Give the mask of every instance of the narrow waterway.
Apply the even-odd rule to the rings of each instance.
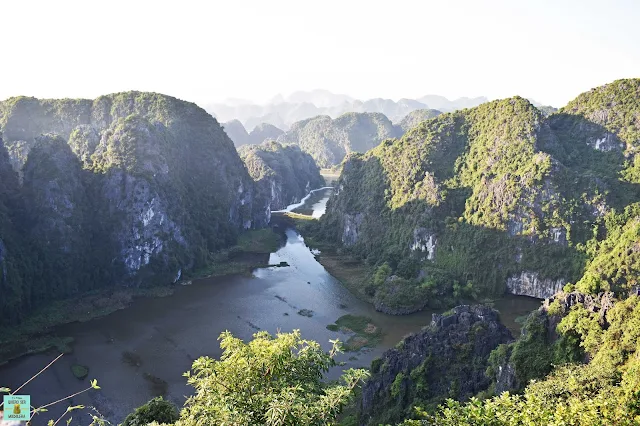
[[[121,422],[125,415],[160,392],[181,407],[190,390],[182,374],[187,371],[195,358],[205,355],[216,357],[220,355],[217,338],[221,332],[228,330],[238,337],[248,340],[258,329],[273,332],[300,329],[304,338],[316,340],[328,349],[330,339],[346,337],[325,327],[344,314],[366,315],[382,328],[385,337],[377,347],[340,355],[340,360],[346,362],[345,368],[368,367],[372,359],[394,345],[406,335],[430,323],[432,312],[426,311],[407,316],[388,316],[375,311],[372,306],[356,298],[348,291],[319,264],[301,236],[295,230],[287,229],[285,246],[270,255],[269,264],[286,261],[290,267],[257,269],[252,277],[234,276],[198,280],[188,286],[180,286],[171,297],[139,299],[126,309],[92,321],[67,325],[59,330],[59,334],[76,338],[73,353],[65,356],[20,392],[30,395],[35,406],[69,395],[87,386],[87,380],[80,381],[71,374],[71,366],[76,363],[89,366],[89,378],[96,378],[102,389],[76,397],[72,403],[95,407],[112,422]],[[0,385],[14,388],[51,361],[57,354],[49,353],[24,357],[0,368]],[[513,320],[539,306],[539,301],[527,298],[511,298],[498,303],[506,324],[515,330],[518,326]],[[325,188],[322,198],[314,197],[313,204],[296,206],[312,210],[313,217],[319,217],[324,211],[331,189]],[[45,424],[44,420],[52,417],[59,411],[53,410],[33,424]],[[310,317],[297,314],[302,308],[314,311]],[[329,378],[337,378],[342,368],[329,372]],[[81,424],[87,424],[81,416],[75,416]]]

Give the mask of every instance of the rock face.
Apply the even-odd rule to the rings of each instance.
[[[562,279],[555,280],[551,279],[540,279],[538,273],[534,272],[523,271],[521,274],[514,276],[508,278],[506,287],[508,293],[516,295],[528,296],[540,299],[545,299],[552,296],[563,289],[566,282]]]
[[[412,251],[420,251],[426,253],[427,260],[434,260],[437,241],[436,234],[428,232],[425,228],[419,228],[414,230],[413,241],[411,248]]]
[[[600,323],[606,326],[606,315],[609,309],[611,309],[616,301],[615,295],[611,292],[602,292],[596,295],[585,294],[577,291],[567,293],[561,292],[545,300],[539,311],[549,318],[548,333],[557,337],[556,328],[562,317],[569,313],[572,306],[580,304],[588,311],[598,314]],[[559,303],[559,312],[555,315],[549,315],[550,305],[556,301]]]
[[[283,146],[278,143],[272,141],[257,145],[248,145],[241,147],[238,151],[250,174],[254,180],[261,195],[259,198],[268,200],[268,211],[284,209],[289,205],[298,202],[313,189],[323,187],[325,183],[316,164],[310,155],[303,152],[296,146]]]
[[[0,319],[15,321],[33,305],[53,298],[67,296],[100,287],[172,282],[176,275],[206,262],[209,253],[231,245],[242,228],[264,226],[268,221],[268,214],[251,178],[231,142],[215,119],[195,105],[159,94],[131,92],[105,96],[92,100],[40,100],[32,98],[12,98],[0,103],[0,131],[3,135],[0,153],[11,160],[3,172],[16,184],[6,191],[4,228],[14,224],[15,238],[9,232],[1,234],[8,254],[26,251],[5,275],[3,287],[11,289],[13,307],[8,307],[9,300],[0,301]],[[32,259],[38,259],[40,268],[30,267]]]
[[[361,213],[357,213],[353,215],[344,215],[344,225],[342,237],[342,242],[345,246],[349,246],[353,245],[357,242],[358,238],[358,227],[362,224],[363,214]]]
[[[360,412],[360,424],[365,425],[389,424],[400,421],[407,412],[412,409],[413,401],[419,399],[424,403],[437,404],[447,395],[459,400],[464,400],[487,388],[490,382],[485,375],[489,353],[500,344],[512,341],[512,335],[499,321],[497,312],[489,308],[480,306],[458,306],[449,314],[444,315],[434,314],[431,325],[420,332],[406,337],[397,347],[384,353],[381,359],[372,363],[372,377],[363,385]]]

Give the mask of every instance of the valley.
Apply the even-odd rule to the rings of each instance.
[[[372,305],[354,296],[318,262],[301,235],[291,228],[280,229],[286,236],[285,244],[269,256],[268,264],[289,263],[288,267],[258,268],[250,275],[232,275],[193,280],[189,285],[177,285],[170,296],[155,298],[146,297],[134,300],[128,307],[97,319],[64,325],[54,329],[55,335],[73,337],[72,351],[25,388],[36,404],[73,393],[84,385],[71,374],[71,366],[77,364],[89,367],[89,378],[96,378],[102,389],[75,397],[72,403],[93,406],[110,421],[119,422],[136,407],[161,394],[181,407],[190,391],[181,375],[189,369],[194,359],[204,355],[219,357],[221,353],[216,340],[221,332],[228,330],[238,337],[247,340],[258,330],[273,332],[300,329],[305,337],[315,340],[328,350],[330,339],[348,340],[351,334],[331,331],[326,327],[347,314],[367,317],[382,331],[382,337],[377,345],[338,356],[346,365],[331,370],[326,378],[335,380],[344,368],[366,368],[386,350],[393,347],[407,334],[416,332],[431,322],[431,309],[405,316],[389,316],[376,311]],[[0,367],[3,384],[13,388],[48,363],[56,354],[55,350],[20,358]],[[521,326],[515,320],[540,306],[540,302],[534,299],[510,296],[494,303],[508,327],[515,335]],[[321,197],[308,197],[305,203],[292,210],[306,212],[316,217],[321,216],[332,189],[319,190]],[[298,314],[302,309],[311,310],[309,316]],[[362,274],[356,265],[350,270]],[[54,416],[57,412],[53,410],[47,414]],[[350,265],[340,265],[345,271]]]

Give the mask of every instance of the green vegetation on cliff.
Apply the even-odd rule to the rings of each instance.
[[[347,154],[354,152],[364,152],[376,146],[383,140],[400,135],[399,131],[385,115],[378,113],[346,113],[333,120],[328,116],[320,116],[294,123],[289,131],[279,136],[277,140],[279,143],[297,145],[305,152],[309,153],[320,167],[330,167],[341,163]]]
[[[334,342],[330,352],[324,352],[318,343],[302,339],[298,330],[291,333],[279,333],[275,337],[265,332],[256,333],[253,340],[246,344],[226,331],[220,337],[220,343],[223,353],[219,361],[206,357],[200,358],[193,363],[192,371],[185,374],[189,384],[195,388],[195,393],[187,399],[176,425],[219,425],[223,424],[246,425],[324,425],[335,424],[335,419],[352,396],[354,390],[367,375],[366,370],[345,370],[340,383],[326,383],[322,381],[324,373],[337,364],[334,358],[339,349],[339,342]]]
[[[634,296],[617,302],[603,314],[587,310],[584,303],[578,303],[569,308],[557,329],[563,336],[576,335],[576,342],[588,355],[589,362],[585,364],[578,362],[560,364],[548,376],[529,383],[522,394],[505,393],[483,401],[475,398],[466,403],[450,400],[432,415],[418,409],[415,417],[425,419],[428,423],[447,426],[478,425],[559,425],[636,425],[640,422],[640,315],[640,297]],[[420,420],[409,420],[402,424],[406,426],[425,424]]]
[[[407,114],[398,124],[404,133],[415,127],[423,121],[430,119],[442,114],[440,111],[432,109],[418,109]]]
[[[0,177],[0,287],[0,317],[3,323],[14,324],[23,320],[27,312],[52,300],[75,296],[87,291],[118,286],[148,286],[174,282],[184,274],[210,264],[214,253],[233,245],[241,229],[266,225],[268,201],[256,193],[253,182],[232,143],[216,120],[196,105],[156,93],[127,92],[105,96],[92,100],[43,100],[21,97],[0,102]]]
[[[640,130],[638,96],[639,80],[622,80],[584,94],[558,112],[547,117],[526,100],[518,97],[486,103],[474,108],[438,116],[420,123],[399,139],[390,139],[364,154],[351,154],[346,161],[334,194],[320,223],[309,227],[314,240],[336,245],[344,255],[359,257],[371,267],[371,278],[362,290],[371,293],[379,310],[401,313],[432,305],[453,304],[457,299],[497,297],[505,292],[550,296],[565,282],[577,282],[589,270],[578,286],[587,292],[609,288],[625,292],[638,281],[634,255],[621,256],[638,242],[635,223],[638,216],[635,207],[626,207],[640,199],[640,188],[632,180],[632,147]],[[391,269],[386,282],[374,284],[373,273],[386,262]],[[624,141],[628,147],[623,153],[616,141]]]
[[[270,200],[271,210],[280,210],[285,208],[290,204],[298,202],[312,190],[324,186],[324,182],[319,169],[310,155],[304,152],[297,146],[283,146],[277,142],[269,141],[259,145],[246,145],[237,149],[240,155],[263,198]]]

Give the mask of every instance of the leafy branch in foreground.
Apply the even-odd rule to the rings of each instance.
[[[204,356],[195,361],[191,372],[185,373],[189,384],[195,388],[195,394],[188,398],[177,425],[213,424],[320,425],[334,424],[338,415],[352,396],[354,390],[369,374],[364,370],[348,369],[342,376],[343,384],[328,384],[322,381],[324,373],[338,364],[333,357],[340,352],[340,341],[332,341],[332,349],[326,353],[317,342],[302,339],[298,329],[290,333],[278,333],[275,337],[266,332],[257,332],[251,342],[245,343],[227,331],[221,334],[219,339],[223,354],[219,361]]]

